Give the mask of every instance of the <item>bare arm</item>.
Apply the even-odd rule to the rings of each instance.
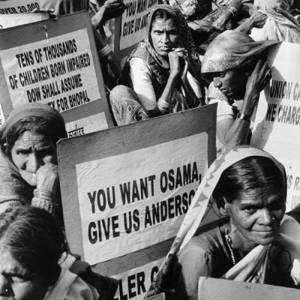
[[[172,51],[168,54],[170,69],[170,73],[168,78],[167,83],[162,93],[157,102],[157,106],[158,110],[162,113],[168,113],[173,104],[172,99],[174,89],[175,91],[175,86],[178,81],[179,76],[181,72],[180,61],[180,56],[176,51]]]
[[[240,118],[233,120],[224,120],[218,123],[217,127],[218,127],[217,131],[218,137],[224,145],[224,147],[229,148],[236,146],[236,145],[245,144],[249,133],[250,121],[252,114],[258,103],[260,93],[264,88],[270,79],[270,69],[268,66],[267,61],[259,60],[256,65],[251,75],[248,79],[244,101],[240,113]]]

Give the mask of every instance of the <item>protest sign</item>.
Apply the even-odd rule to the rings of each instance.
[[[1,82],[0,89],[2,98],[1,99],[5,118],[14,107],[27,103],[44,103],[49,105],[61,112],[66,122],[70,122],[103,112],[100,124],[112,125],[109,112],[98,58],[89,16],[86,12],[62,17],[55,21],[49,20],[7,29],[0,31],[0,74]]]
[[[163,258],[157,259],[159,260],[152,261],[138,268],[133,269],[123,273],[113,276],[115,279],[119,279],[118,289],[114,297],[114,300],[133,299],[142,300],[156,274],[157,274],[159,268],[163,261]]]
[[[36,22],[49,19],[49,15],[46,13],[31,13],[27,14],[21,14],[1,15],[0,13],[0,29],[2,29],[19,26],[22,25]]]
[[[36,10],[40,10],[41,6],[40,5],[40,0],[7,0],[5,1],[0,1],[0,15],[7,14],[13,14],[30,13]]]
[[[165,116],[72,139],[59,141],[58,146],[59,167],[66,232],[72,251],[78,253],[91,264],[110,261],[147,248],[159,243],[168,241],[174,237],[187,210],[190,202],[209,164],[215,158],[215,104],[205,107]]]
[[[150,282],[152,275],[169,249],[172,240],[175,236],[195,192],[208,166],[215,157],[215,121],[216,105],[210,105],[205,107],[152,119],[75,138],[63,140],[58,143],[59,170],[66,232],[71,251],[79,254],[103,274],[123,279],[119,284],[119,295],[116,299],[136,299],[141,299]]]
[[[251,142],[252,145],[263,149],[269,152],[276,157],[279,161],[283,163],[286,169],[288,178],[288,187],[287,210],[292,209],[295,205],[300,204],[300,192],[298,188],[298,183],[300,175],[300,154],[299,150],[300,144],[300,140],[297,138],[300,133],[300,63],[300,44],[282,43],[279,47],[275,48],[270,55],[270,61],[272,65],[272,79],[268,87],[261,94],[254,123],[253,134]]]
[[[114,50],[118,58],[121,58],[129,54],[135,45],[142,40],[147,36],[147,29],[149,12],[154,5],[158,3],[158,0],[125,0],[124,3],[127,7],[121,17],[116,20],[115,35],[115,43]]]
[[[237,300],[243,299],[244,300],[283,300],[281,299],[289,300],[298,299],[300,296],[300,292],[298,289],[282,287],[283,286],[275,286],[266,284],[250,283],[236,281],[223,279],[219,279],[204,277],[200,277],[198,287],[198,299],[205,300],[222,300],[226,299]]]

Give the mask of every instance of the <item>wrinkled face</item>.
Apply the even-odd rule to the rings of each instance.
[[[232,224],[239,232],[244,240],[251,244],[255,245],[259,244],[264,245],[271,243],[275,238],[279,231],[280,223],[283,217],[285,210],[285,199],[284,192],[277,187],[265,187],[261,188],[257,188],[250,191],[242,192],[239,200],[235,200],[231,203],[226,202],[225,207],[231,219]]]
[[[242,99],[244,96],[246,88],[247,81],[249,73],[245,71],[241,70],[228,70],[220,77],[214,78],[215,87],[216,85],[223,93],[225,95],[229,98],[236,99]],[[221,83],[219,87],[217,84],[217,81]]]
[[[23,179],[31,186],[36,187],[36,173],[39,168],[43,165],[47,163],[52,163],[56,164],[57,160],[56,153],[56,148],[54,144],[50,139],[45,137],[44,135],[35,133],[30,131],[25,131],[16,141],[11,151],[11,158],[13,162],[18,169]]]
[[[46,285],[41,279],[36,277],[31,274],[17,261],[13,258],[8,249],[0,246],[0,300],[42,300],[47,289]]]
[[[152,45],[155,50],[159,55],[164,57],[167,56],[170,51],[174,48],[178,47],[178,41],[179,35],[177,27],[173,19],[172,18],[168,19],[155,18],[152,23],[151,34],[150,32],[152,43]]]

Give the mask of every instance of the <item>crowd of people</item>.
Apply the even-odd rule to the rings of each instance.
[[[217,158],[207,171],[192,201],[184,220],[160,270],[149,288],[146,298],[164,291],[168,299],[197,299],[199,276],[205,276],[297,288],[300,284],[300,216],[298,207],[286,214],[287,179],[285,170],[282,164],[265,151],[249,146],[251,135],[251,118],[258,104],[260,93],[270,81],[272,74],[267,57],[270,50],[282,41],[300,43],[300,2],[289,0],[218,0],[214,1],[190,0],[165,0],[153,7],[149,15],[146,35],[121,65],[113,53],[108,32],[113,30],[110,21],[122,14],[127,6],[120,0],[56,0],[42,0],[41,8],[52,16],[57,17],[84,9],[89,11],[105,85],[115,125],[120,126],[217,102],[216,124]],[[0,299],[31,300],[84,299],[113,299],[117,286],[116,280],[95,273],[90,266],[71,253],[65,235],[57,161],[56,144],[59,139],[67,137],[64,120],[58,112],[44,104],[27,104],[13,109],[0,130]]]

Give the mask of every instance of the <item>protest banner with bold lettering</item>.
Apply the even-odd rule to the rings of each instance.
[[[111,276],[119,280],[118,289],[114,297],[114,300],[132,299],[139,300],[143,299],[151,283],[158,271],[160,266],[163,262],[163,258],[150,262],[142,266],[117,275]]]
[[[168,240],[175,236],[186,211],[203,175],[215,156],[215,106],[209,106],[136,123],[129,126],[115,128],[68,140],[61,141],[58,145],[59,166],[66,231],[72,251],[81,254],[85,260],[92,264],[108,261]]]
[[[300,133],[300,44],[282,43],[279,47],[275,48],[270,55],[270,60],[272,67],[272,79],[268,87],[261,94],[255,119],[251,144],[267,151],[276,157],[279,161],[283,163],[286,169],[288,178],[288,191],[287,210],[292,209],[295,205],[300,204],[300,188],[298,188],[300,173],[300,140],[297,138]]]
[[[111,125],[111,121],[104,88],[103,81],[89,16],[86,12],[62,17],[57,20],[49,20],[8,29],[0,31],[0,71],[1,83],[0,87],[1,95],[1,101],[6,117],[14,107],[27,103],[44,103],[50,105],[61,113],[67,122],[85,118],[103,112],[101,123]]]
[[[115,43],[114,50],[117,56],[117,57],[121,58],[129,54],[132,49],[135,45],[146,37],[147,33],[148,18],[150,10],[154,5],[158,3],[158,0],[125,0],[124,3],[126,5],[126,9],[120,18],[118,18],[116,22]]]
[[[58,144],[59,171],[66,233],[72,252],[80,254],[84,260],[95,266],[103,274],[122,279],[119,284],[119,293],[116,299],[141,299],[149,285],[154,272],[169,249],[204,173],[215,157],[215,124],[216,104],[199,108],[107,130],[102,131],[71,139],[61,140]]]

